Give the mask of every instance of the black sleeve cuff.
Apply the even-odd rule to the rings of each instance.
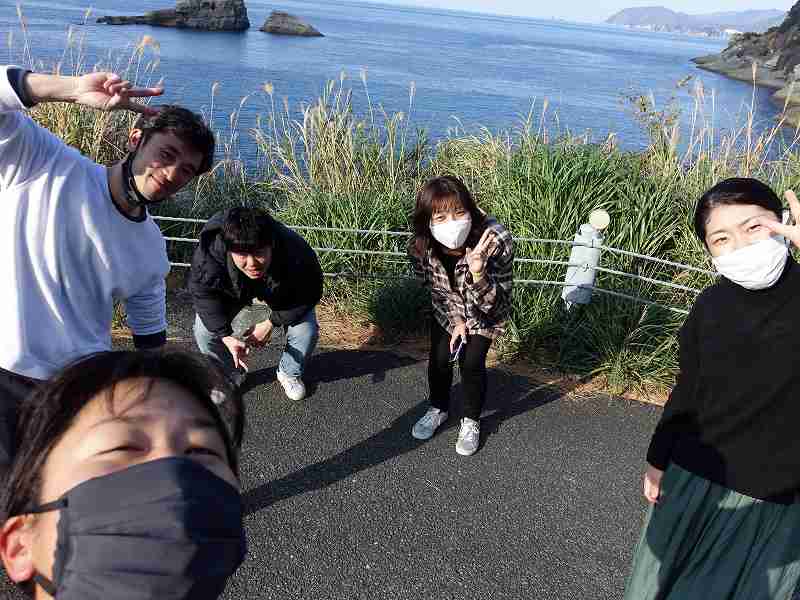
[[[24,84],[25,77],[30,71],[19,68],[9,68],[7,72],[10,84],[12,88],[23,104],[28,108],[32,108],[35,104],[30,97]]]
[[[145,350],[158,349],[165,345],[167,340],[166,330],[154,334],[144,335],[134,335],[133,338],[134,344],[137,350]]]
[[[652,466],[663,471],[669,466],[673,440],[667,433],[657,429],[652,438],[647,453],[646,461]]]

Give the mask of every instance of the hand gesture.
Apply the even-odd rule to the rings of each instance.
[[[664,472],[652,466],[648,466],[643,479],[643,493],[645,498],[649,503],[654,504],[658,503],[661,490],[661,482]]]
[[[796,248],[800,248],[800,203],[794,191],[788,189],[784,195],[789,205],[794,221],[795,225],[785,225],[779,222],[763,218],[758,219],[759,223],[775,234],[780,235],[791,242]]]
[[[159,110],[141,103],[135,102],[131,98],[159,96],[163,93],[163,88],[159,87],[143,88],[133,88],[130,82],[113,73],[107,72],[98,72],[76,77],[72,95],[74,101],[79,104],[105,111],[120,110],[128,110],[150,116],[157,114]]]
[[[489,257],[497,246],[497,242],[491,229],[486,229],[474,249],[466,248],[466,259],[470,272],[475,273],[481,273],[483,272]]]
[[[267,320],[254,326],[247,330],[244,335],[244,340],[247,345],[253,347],[263,347],[269,342],[274,326],[270,320]]]
[[[228,336],[221,339],[232,355],[235,368],[240,369],[240,368],[247,372],[249,369],[244,359],[249,353],[249,347],[244,341],[232,336]]]
[[[465,341],[467,340],[467,330],[466,325],[463,321],[454,327],[453,332],[451,336],[449,347],[451,353],[457,349],[460,338]]]

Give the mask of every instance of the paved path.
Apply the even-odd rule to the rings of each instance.
[[[247,394],[249,424],[242,466],[250,549],[248,559],[228,588],[225,599],[502,599],[619,599],[644,510],[638,489],[647,441],[660,412],[657,408],[602,396],[568,397],[516,375],[494,370],[490,377],[490,401],[482,425],[482,448],[470,459],[455,454],[456,414],[431,441],[420,443],[409,435],[413,423],[426,409],[425,363],[387,352],[320,349],[309,372],[311,396],[301,404],[286,400],[273,376],[278,347],[272,346],[255,360],[254,388]],[[2,597],[12,597],[7,588],[0,587]]]

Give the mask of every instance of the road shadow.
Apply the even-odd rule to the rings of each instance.
[[[389,426],[329,459],[310,465],[276,480],[265,483],[243,493],[246,514],[250,515],[288,498],[323,488],[348,478],[361,471],[375,466],[413,450],[426,443],[413,438],[410,433],[413,425],[428,409],[427,400],[415,405],[398,416]],[[500,370],[489,370],[489,396],[482,420],[482,445],[491,436],[499,432],[503,422],[516,416],[538,408],[562,397],[569,390],[538,384],[525,377]],[[458,425],[458,416],[455,410],[441,429],[448,430]],[[454,408],[460,405],[459,386],[454,386],[451,402]],[[329,358],[333,360],[346,351],[337,351]],[[384,360],[394,360],[389,353],[376,353],[385,355]],[[343,375],[336,375],[336,379],[341,379]]]
[[[313,396],[321,383],[330,383],[345,379],[350,379],[369,376],[372,384],[383,382],[388,371],[409,366],[420,361],[409,356],[405,356],[386,351],[360,350],[323,350],[313,356],[309,362],[303,378],[307,391],[307,398]],[[245,393],[263,385],[269,385],[276,380],[277,364],[269,367],[251,372],[242,387],[242,392]]]

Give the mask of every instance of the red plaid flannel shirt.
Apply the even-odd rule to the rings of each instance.
[[[412,237],[408,251],[415,277],[431,290],[433,314],[439,324],[451,334],[456,323],[465,322],[469,335],[481,335],[493,340],[505,332],[505,324],[510,315],[512,303],[514,250],[512,234],[491,216],[486,218],[486,228],[492,231],[496,245],[488,259],[482,277],[475,283],[465,258],[461,258],[455,266],[454,283],[453,287],[444,266],[431,247],[427,248],[422,259],[418,256],[414,246],[416,239]],[[472,233],[466,245],[473,247],[483,231]]]

